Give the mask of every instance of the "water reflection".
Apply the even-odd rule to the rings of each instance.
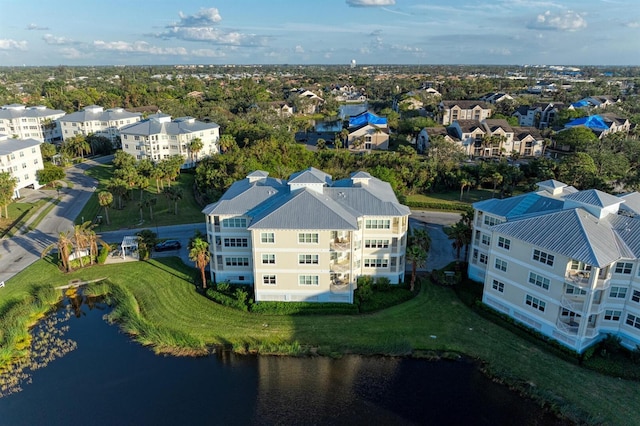
[[[347,356],[341,359],[237,356],[227,352],[205,358],[180,358],[155,356],[151,351],[136,344],[102,319],[106,306],[98,304],[91,308],[76,301],[51,318],[63,318],[52,327],[62,332],[61,341],[77,342],[77,349],[48,364],[47,368],[31,372],[33,383],[22,385],[23,390],[0,399],[0,424],[21,425],[69,425],[69,407],[73,407],[74,417],[96,425],[132,424],[139,425],[190,424],[296,425],[315,424],[355,425],[364,424],[433,424],[508,425],[561,424],[533,404],[520,398],[482,376],[472,364],[463,362],[429,362],[411,359]]]

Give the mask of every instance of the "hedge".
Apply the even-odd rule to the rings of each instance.
[[[252,305],[251,312],[269,315],[315,315],[338,314],[358,314],[358,308],[355,304],[341,303],[325,303],[303,302],[284,302],[262,301]]]

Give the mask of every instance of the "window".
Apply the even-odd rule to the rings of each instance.
[[[488,256],[486,254],[482,253],[480,253],[479,258],[479,262],[486,265],[488,262]]]
[[[248,266],[249,264],[249,259],[246,257],[229,257],[225,258],[225,265],[228,266]]]
[[[632,295],[631,299],[633,302],[640,303],[640,291],[634,290]]]
[[[611,321],[619,321],[621,316],[622,311],[616,310],[606,310],[604,316],[604,320]]]
[[[492,288],[497,291],[503,293],[504,291],[504,283],[496,280],[494,279],[492,283]]]
[[[365,240],[365,248],[388,248],[389,244],[389,240]]]
[[[276,285],[276,275],[263,275],[263,284],[268,285]]]
[[[481,239],[481,243],[488,246],[489,245],[491,244],[491,240],[490,236],[486,235],[487,234],[482,234]]]
[[[502,248],[506,250],[509,250],[511,241],[508,239],[503,237],[499,237],[498,240],[498,247]]]
[[[498,258],[496,258],[494,267],[504,272],[508,271],[507,270],[507,262],[502,260]]]
[[[316,233],[299,233],[298,235],[298,239],[299,243],[318,243],[318,234]]]
[[[300,275],[299,278],[299,284],[302,285],[318,285],[319,283],[319,277],[316,275]]]
[[[387,268],[388,266],[388,259],[372,258],[365,258],[364,261],[364,267],[369,268]]]
[[[545,310],[546,303],[537,298],[530,295],[526,295],[525,304],[534,308],[542,312],[546,311]]]
[[[379,219],[369,219],[365,220],[365,229],[390,229],[390,220],[386,219],[387,220]]]
[[[227,247],[248,247],[248,239],[246,238],[225,238],[224,241],[224,246]]]
[[[262,254],[261,259],[262,257],[262,264],[275,264],[275,254]]]
[[[275,242],[274,233],[261,233],[261,242],[264,243],[273,243]]]
[[[626,298],[627,288],[624,287],[612,286],[610,290],[609,297],[614,298],[619,298],[623,299]]]
[[[244,218],[228,218],[222,220],[222,226],[228,228],[246,228],[246,219]]]
[[[566,294],[585,295],[586,295],[586,290],[581,289],[578,287],[568,284],[567,284],[565,292]]]
[[[635,328],[640,329],[640,317],[630,314],[627,314],[626,324],[634,327]]]
[[[529,283],[533,284],[546,290],[550,289],[549,288],[550,280],[547,278],[532,272],[530,272],[529,275]]]
[[[301,264],[317,264],[319,263],[317,254],[300,254],[298,263]]]
[[[493,226],[502,223],[502,220],[492,216],[486,215],[484,218],[484,224],[489,226]]]
[[[615,266],[615,270],[614,270],[616,274],[623,274],[627,275],[631,274],[632,267],[632,263],[624,262],[617,262]]]
[[[545,252],[539,251],[541,250],[534,249],[533,256],[533,260],[537,261],[544,264],[551,266],[553,266],[554,258],[554,256]]]

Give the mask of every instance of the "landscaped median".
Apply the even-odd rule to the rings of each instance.
[[[110,292],[116,303],[113,316],[121,322],[121,327],[160,352],[171,352],[174,344],[178,354],[200,355],[215,345],[231,346],[238,352],[253,351],[282,354],[311,352],[323,354],[356,353],[366,354],[407,355],[422,353],[459,353],[482,361],[484,370],[493,376],[540,400],[546,401],[556,410],[572,418],[595,423],[626,424],[640,424],[638,383],[602,375],[564,361],[478,315],[464,305],[450,288],[425,283],[417,297],[391,308],[365,315],[316,315],[295,316],[248,313],[218,305],[197,292],[193,283],[198,279],[196,271],[175,258],[90,267],[68,274],[62,274],[48,257],[11,279],[0,292],[0,347],[7,347],[7,322],[14,318],[20,299],[33,301],[34,287],[54,288],[76,279],[86,281],[108,276],[103,283],[96,283],[93,291],[97,293]],[[38,304],[51,303],[51,298],[45,294]],[[34,319],[42,313],[33,314],[25,309],[25,314]]]

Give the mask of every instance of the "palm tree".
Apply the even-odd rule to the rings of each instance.
[[[450,227],[445,229],[445,233],[448,235],[449,239],[453,239],[452,245],[455,250],[456,248],[456,258],[460,260],[461,249],[471,243],[471,228],[464,223],[463,219],[462,219]]]
[[[126,194],[128,190],[128,186],[127,182],[122,179],[118,178],[113,178],[107,183],[108,190],[118,198],[118,208],[121,209],[123,208],[122,201],[122,197]]]
[[[164,186],[162,180],[164,173],[162,169],[156,164],[150,171],[150,177],[155,180],[157,193],[160,193],[160,190],[161,184],[163,188]]]
[[[183,198],[183,190],[179,187],[166,187],[163,191],[164,195],[166,196],[168,200],[172,201],[174,204],[174,214],[178,216],[178,201]]]
[[[67,272],[71,272],[71,265],[69,261],[71,250],[73,246],[72,238],[69,231],[64,232],[60,232],[58,238],[57,242],[53,243],[46,247],[44,249],[41,254],[42,259],[47,254],[53,249],[57,247],[58,253],[58,257],[62,267]]]
[[[138,175],[137,179],[136,184],[140,191],[140,200],[142,200],[144,192],[145,189],[149,187],[149,180],[146,176]]]
[[[406,253],[406,259],[412,266],[412,273],[410,283],[410,290],[414,292],[417,269],[425,265],[427,256],[427,252],[423,249],[417,245],[412,245],[407,248]]]
[[[321,138],[319,138],[316,143],[316,146],[318,150],[324,150],[326,147],[326,143],[325,139]]]
[[[348,148],[348,138],[350,133],[348,129],[343,128],[340,132],[340,135],[343,141],[343,146],[346,148]]]
[[[93,265],[98,256],[98,244],[100,244],[104,247],[109,247],[108,243],[103,240],[91,229],[89,229],[86,234],[86,236],[89,246],[90,263]]]
[[[460,188],[460,201],[462,201],[464,189],[466,187],[470,187],[472,182],[468,179],[467,178],[463,178],[459,180]]]
[[[419,247],[428,253],[431,247],[431,239],[426,229],[424,228],[415,228],[411,231],[411,235],[409,237],[409,245],[415,245]]]
[[[144,202],[145,206],[149,208],[149,212],[150,220],[153,220],[153,207],[157,202],[157,198],[153,197],[149,198],[145,198]]]
[[[190,152],[192,156],[192,162],[193,164],[197,163],[198,159],[198,158],[197,154],[203,149],[204,145],[203,141],[199,138],[195,138],[190,141],[188,146]],[[195,161],[193,157],[193,156],[195,156]]]
[[[195,237],[192,242],[189,253],[190,260],[194,261],[196,267],[200,270],[203,286],[205,290],[207,287],[206,282],[205,267],[209,264],[210,258],[209,244],[206,240],[199,237]]]
[[[495,194],[497,186],[498,185],[503,182],[503,177],[500,173],[496,172],[495,172],[491,175],[490,179],[493,184],[493,196],[495,196]]]
[[[236,140],[235,139],[232,135],[228,134],[224,134],[220,136],[219,142],[220,150],[224,153],[231,149],[235,146],[237,146]]]
[[[89,247],[90,243],[88,235],[91,230],[93,226],[91,221],[85,221],[83,224],[74,225],[72,240],[75,246],[75,250],[74,251],[78,253],[81,268],[84,267],[82,251]]]
[[[17,180],[8,172],[0,172],[0,207],[4,205],[5,214],[5,218],[9,218],[8,211],[8,206],[11,202],[17,185]]]
[[[112,206],[113,200],[113,195],[111,192],[107,191],[100,191],[102,192],[98,193],[98,197],[99,205],[104,208],[106,219],[107,225],[111,224],[110,223],[108,212],[108,208]]]

